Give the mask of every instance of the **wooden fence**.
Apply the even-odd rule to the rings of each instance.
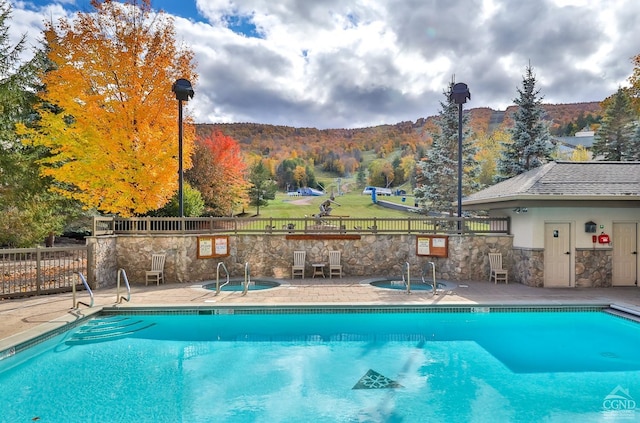
[[[74,283],[78,289],[85,289],[77,273],[82,272],[89,280],[93,280],[88,264],[91,260],[91,250],[88,245],[78,247],[59,247],[45,248],[41,247],[21,249],[0,249],[0,298],[14,298],[18,297],[71,291]]]
[[[233,234],[305,234],[328,233],[351,234],[465,234],[510,234],[510,218],[467,217],[421,217],[400,219],[396,218],[357,218],[329,217],[317,218],[313,217],[295,218],[227,218],[221,217],[199,218],[138,218],[94,217],[93,235],[126,234],[226,233]]]

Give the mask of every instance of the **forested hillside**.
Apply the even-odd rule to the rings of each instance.
[[[197,124],[197,133],[199,137],[208,135],[215,131],[220,131],[238,141],[245,152],[280,160],[290,157],[300,157],[306,159],[313,159],[316,165],[322,165],[329,171],[333,171],[331,162],[337,158],[343,158],[342,162],[348,164],[348,157],[360,162],[362,152],[373,151],[380,157],[385,157],[390,153],[399,149],[404,152],[410,152],[420,157],[423,150],[431,144],[429,133],[434,129],[434,116],[426,118],[421,118],[414,122],[400,122],[395,124],[353,129],[331,129],[299,128],[250,123],[218,124]],[[599,102],[551,105],[543,105],[553,135],[573,135],[566,132],[567,126],[574,127],[569,133],[583,128],[576,127],[576,122],[590,115],[594,117],[601,115],[601,107]],[[505,111],[496,111],[489,108],[473,108],[464,112],[471,113],[471,125],[475,133],[490,133],[497,130],[507,128],[513,123],[511,118],[517,107],[512,105]],[[345,170],[351,172],[356,168]]]

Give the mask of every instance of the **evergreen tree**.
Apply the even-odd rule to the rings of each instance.
[[[34,109],[37,99],[35,93],[40,89],[37,75],[40,70],[47,68],[43,52],[37,52],[29,59],[25,58],[25,39],[24,35],[14,46],[11,42],[9,35],[9,25],[12,9],[7,1],[0,0],[0,246],[29,247],[40,243],[48,236],[52,242],[54,234],[62,232],[64,224],[79,213],[79,206],[74,202],[65,200],[48,190],[52,185],[51,180],[40,176],[37,161],[48,155],[47,149],[27,144],[23,145],[16,131],[16,125],[20,123],[29,125],[38,119]]]
[[[458,144],[458,126],[459,116],[458,105],[450,98],[453,82],[445,93],[446,102],[441,102],[441,108],[437,122],[438,131],[432,134],[433,144],[426,154],[426,159],[421,161],[417,165],[416,178],[418,186],[414,191],[415,197],[423,212],[432,211],[453,213],[454,205],[457,200],[457,166]],[[477,188],[477,183],[473,182],[477,179],[478,167],[474,157],[476,150],[471,140],[471,131],[468,126],[469,115],[465,114],[462,121],[463,129],[463,195],[469,194]]]
[[[249,179],[250,186],[249,190],[250,204],[257,207],[256,215],[259,215],[260,206],[268,206],[268,200],[274,200],[277,189],[277,185],[272,179],[271,175],[268,169],[260,159],[250,170]]]
[[[640,145],[636,140],[634,143],[634,129],[635,113],[628,92],[620,87],[608,103],[600,128],[596,132],[592,149],[593,156],[597,158],[600,156],[606,161],[628,161],[638,159],[640,151]]]
[[[539,97],[539,90],[535,89],[536,81],[531,65],[526,68],[526,74],[523,78],[523,89],[518,88],[519,97],[513,100],[519,108],[514,115],[514,126],[510,131],[512,142],[503,143],[503,150],[497,165],[496,181],[502,181],[542,165],[551,159],[551,150],[549,146],[550,136],[548,126],[543,120],[544,111],[541,105],[542,97]]]

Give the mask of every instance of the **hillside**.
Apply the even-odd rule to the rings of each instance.
[[[197,136],[204,136],[218,130],[238,141],[244,150],[277,159],[288,157],[294,152],[299,157],[312,158],[317,164],[325,162],[334,156],[339,157],[350,156],[357,159],[361,152],[373,150],[381,156],[398,149],[416,152],[431,144],[430,135],[434,128],[436,116],[418,119],[415,123],[409,121],[372,127],[352,129],[334,129],[296,128],[292,127],[250,123],[216,124],[196,124]],[[543,106],[552,130],[577,121],[580,116],[603,114],[599,102],[590,102],[588,103],[560,104],[556,105],[548,104]],[[487,108],[474,108],[464,111],[471,114],[471,126],[475,132],[492,132],[498,129],[507,128],[512,125],[512,116],[518,106],[509,106],[505,111],[498,111]]]

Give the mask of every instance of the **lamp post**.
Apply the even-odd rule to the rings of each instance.
[[[178,122],[179,130],[178,134],[179,154],[178,161],[179,159],[179,186],[178,190],[179,208],[179,217],[184,217],[183,177],[183,116],[182,111],[183,107],[182,102],[187,101],[194,96],[194,91],[190,82],[185,79],[177,79],[172,87],[172,90],[175,94],[178,101]]]
[[[463,164],[462,157],[462,117],[463,105],[471,96],[468,87],[465,83],[457,83],[453,85],[450,95],[450,100],[453,100],[458,106],[459,117],[458,122],[458,179],[457,202],[457,214],[458,218],[461,218],[462,179],[462,168]],[[461,221],[458,219],[458,230],[461,230]]]

